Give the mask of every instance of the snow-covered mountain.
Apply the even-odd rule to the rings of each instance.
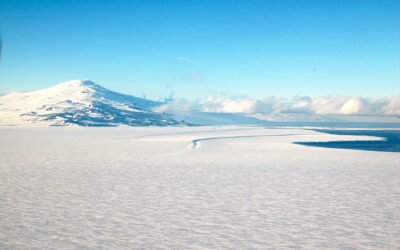
[[[70,125],[93,126],[115,126],[119,125],[140,126],[158,126],[185,125],[185,122],[174,119],[172,115],[152,111],[152,108],[160,105],[163,103],[118,93],[108,90],[93,82],[88,80],[74,80],[58,84],[59,85],[43,90],[28,92],[14,92],[0,97],[0,125],[34,125],[39,126],[44,125],[57,126]]]
[[[204,112],[201,108],[188,110],[172,109],[164,109],[171,104],[154,101],[114,92],[104,88],[90,80],[74,80],[58,84],[53,87],[43,90],[27,92],[15,92],[0,96],[0,126],[10,125],[31,126],[60,126],[69,125],[92,126],[117,126],[121,125],[136,126],[166,126],[189,125],[267,125],[273,122],[369,122],[373,121],[388,122],[399,122],[399,117],[377,116],[321,115],[306,113],[273,112],[269,113],[226,113]]]

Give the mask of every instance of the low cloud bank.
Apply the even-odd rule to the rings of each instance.
[[[261,100],[249,98],[236,98],[225,96],[210,96],[205,99],[198,99],[194,101],[190,101],[183,99],[176,99],[162,106],[157,108],[157,111],[164,112],[181,112],[196,111],[207,112],[230,113],[261,113],[265,114],[284,113],[297,113],[323,115],[400,115],[400,95],[378,98],[356,97],[346,97],[342,96],[336,97],[294,97],[290,99],[286,98],[271,97],[267,97]]]

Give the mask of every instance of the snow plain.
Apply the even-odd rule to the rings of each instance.
[[[28,128],[6,127],[0,129],[0,249],[283,249],[287,248],[320,249],[399,249],[400,245],[400,153],[306,147],[291,142],[300,141],[371,139],[367,137],[331,135],[298,128],[273,128],[227,126],[223,127],[150,127],[90,128],[74,127]]]

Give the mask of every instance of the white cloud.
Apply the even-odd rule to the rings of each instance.
[[[206,100],[201,102],[200,104],[201,108],[200,110],[204,112],[209,112],[232,113],[251,113],[254,109],[255,104],[256,106],[256,101],[251,99],[235,99],[227,97],[222,96],[218,97],[214,96],[209,96]]]
[[[196,100],[191,102],[184,99],[174,99],[174,100],[165,104],[154,108],[154,111],[159,112],[186,112],[194,110],[198,110],[198,107],[194,106],[200,101]]]
[[[352,114],[359,113],[363,107],[363,103],[357,98],[350,98],[352,99],[348,99],[341,107],[338,112],[338,113],[343,114]]]
[[[192,59],[187,57],[177,57],[176,60],[183,62],[192,62]]]
[[[379,98],[351,97],[340,96],[334,97],[294,97],[290,99],[275,97],[267,97],[261,100],[249,98],[235,98],[227,96],[210,96],[204,99],[200,99],[193,101],[188,101],[183,99],[177,100],[162,106],[163,111],[170,112],[195,110],[205,112],[238,113],[251,113],[274,114],[294,113],[301,114],[330,115],[340,114],[347,115],[400,115],[400,96],[394,96]]]
[[[393,96],[395,97],[387,98],[386,97],[385,104],[382,108],[382,112],[385,114],[400,115],[400,96]]]

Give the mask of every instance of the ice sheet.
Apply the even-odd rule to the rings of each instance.
[[[296,141],[371,139],[366,137],[331,135],[303,129],[243,127],[227,126],[223,127],[117,128],[0,128],[0,249],[48,248],[61,249],[127,249],[131,248],[164,249],[217,249],[228,248],[243,249],[294,248],[317,249],[325,248],[356,249],[394,249],[400,247],[400,160],[399,153],[320,148],[291,144]],[[198,145],[193,148],[193,140],[215,138],[198,141]]]

